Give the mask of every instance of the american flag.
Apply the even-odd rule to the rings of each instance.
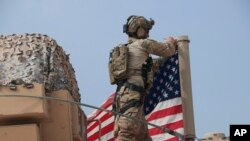
[[[178,54],[177,53],[171,57],[160,67],[159,71],[154,74],[154,80],[152,86],[146,95],[144,105],[144,110],[146,117],[147,121],[153,124],[173,130],[181,134],[184,134],[184,125],[183,120],[182,105],[180,89],[179,71]],[[105,112],[99,110],[95,110],[88,118],[87,135],[88,141],[105,141],[114,141],[113,131],[114,121],[114,117],[111,113]],[[148,127],[149,131],[149,135],[152,137],[153,141],[178,141],[178,138],[167,133],[166,133],[159,129],[149,125]],[[112,110],[112,105],[114,94],[112,94],[100,107],[108,110]]]

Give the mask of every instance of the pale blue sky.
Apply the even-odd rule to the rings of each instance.
[[[170,35],[175,36],[186,34],[191,39],[190,50],[192,86],[195,117],[196,136],[200,138],[207,132],[223,132],[229,135],[229,124],[250,124],[250,95],[248,89],[250,86],[250,65],[249,61],[250,47],[250,1],[246,0],[193,0],[185,1],[177,0],[173,1],[167,0],[150,1],[142,0],[128,0],[124,1],[112,0],[101,1],[93,0],[0,0],[0,34],[8,35],[14,33],[39,33],[46,34],[55,39],[59,45],[63,47],[66,52],[70,54],[70,60],[74,67],[82,98],[82,102],[97,106],[101,104],[109,95],[115,91],[115,86],[110,86],[107,65],[109,52],[116,44],[126,42],[127,38],[122,32],[122,26],[126,21],[127,17],[133,14],[143,16],[154,19],[156,23],[151,32],[151,38],[161,41],[166,37]],[[84,108],[86,114],[90,114],[93,110]]]

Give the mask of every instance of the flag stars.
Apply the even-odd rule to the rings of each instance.
[[[172,57],[170,59],[171,62],[174,62],[175,59]]]
[[[178,57],[177,55],[174,56],[169,58],[160,69],[158,72],[154,74],[154,79],[152,87],[148,92],[150,92],[146,95],[146,99],[149,99],[145,101],[144,110],[146,114],[150,113],[158,104],[160,102],[171,99],[177,97],[178,97],[181,95],[180,86],[179,88],[180,83],[179,76],[179,69],[177,64],[179,64]]]
[[[160,90],[160,86],[157,86],[156,89],[158,92]]]
[[[178,85],[179,81],[178,83],[178,80],[175,80],[173,81],[175,85]]]
[[[177,74],[179,72],[177,70],[173,73]]]
[[[162,95],[165,91],[163,88],[161,91],[161,93]]]
[[[171,69],[174,73],[176,70],[176,68],[174,67]]]
[[[169,65],[167,65],[166,68],[169,69],[172,67]]]
[[[162,95],[166,98],[169,96],[167,95],[169,94],[165,93]]]
[[[173,75],[169,75],[168,77],[171,82],[173,79]]]
[[[165,73],[164,71],[163,76],[166,77],[167,75],[166,71]]]
[[[175,62],[176,66],[178,64],[178,60],[176,60]]]
[[[153,103],[152,99],[151,101],[150,99],[149,104],[152,105]]]
[[[175,93],[175,95],[179,95],[179,91],[177,90],[173,93]]]
[[[157,97],[157,94],[155,93],[154,92],[153,97]]]
[[[170,90],[168,91],[173,91],[173,87],[171,86],[167,88]]]
[[[157,99],[159,100],[157,101],[161,101],[161,97],[159,95]]]
[[[167,82],[166,81],[165,86],[168,86],[170,84]]]

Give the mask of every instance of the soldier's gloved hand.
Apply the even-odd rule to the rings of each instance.
[[[178,46],[177,45],[177,40],[175,39],[171,36],[170,36],[166,39],[166,43],[172,46],[175,46],[176,51]]]

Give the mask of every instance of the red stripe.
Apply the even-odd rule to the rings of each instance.
[[[162,121],[164,121],[164,117],[177,114],[180,113],[182,113],[182,105],[177,105],[166,109],[160,110],[157,111],[152,113],[147,120],[147,121],[151,121],[157,119],[163,118]],[[162,127],[165,127],[169,129],[174,130],[179,128],[183,128],[183,120],[181,120],[179,121],[163,125]],[[102,136],[112,131],[113,131],[114,122],[113,122],[108,125],[104,127],[102,127],[101,132],[101,136]],[[111,106],[113,101],[113,97],[111,97],[115,94],[111,95],[108,99],[101,107],[106,109],[110,106]],[[159,129],[155,128],[153,128],[149,130],[149,135],[151,136],[164,133],[164,132]],[[104,121],[109,119],[113,115],[110,113],[105,113],[100,119],[101,122],[105,122]],[[98,139],[99,136],[99,132],[95,132],[94,134],[87,138],[88,141],[92,141]],[[87,134],[88,133],[98,126],[98,124],[100,123],[96,122],[94,124],[90,126],[87,130]],[[88,118],[89,119],[93,119],[95,118],[103,112],[98,110],[92,117]],[[174,137],[167,140],[165,141],[178,141],[178,138]],[[114,138],[112,138],[107,141],[114,141]]]
[[[111,113],[107,113],[103,115],[99,120],[102,122],[103,122],[112,117],[113,115]],[[98,126],[99,126],[99,122],[98,121],[94,121],[96,122],[88,128],[87,131],[88,132],[89,132]]]
[[[109,97],[107,100],[107,101],[104,102],[101,106],[101,108],[106,109],[110,106],[112,105],[113,101],[113,100],[115,93],[110,96]],[[99,114],[103,112],[104,111],[98,110],[92,115],[94,116],[89,117],[88,120],[91,120],[98,116]]]
[[[184,126],[183,121],[184,120],[180,120],[180,121],[173,122],[168,124],[166,124],[160,127],[164,127],[172,130],[175,130],[179,128],[183,128],[183,124]],[[153,128],[149,130],[149,135],[151,136],[163,133],[165,132],[157,128]]]
[[[182,113],[182,105],[178,105],[168,108],[160,110],[157,111],[151,114],[147,119],[147,121],[155,120],[156,119],[165,117],[170,115],[174,115],[180,113]]]
[[[112,131],[113,131],[114,123],[113,121],[112,123],[104,127],[102,127],[101,132],[101,136],[102,136]],[[95,133],[89,137],[88,137],[87,141],[93,141],[99,138],[99,132],[97,132]]]

